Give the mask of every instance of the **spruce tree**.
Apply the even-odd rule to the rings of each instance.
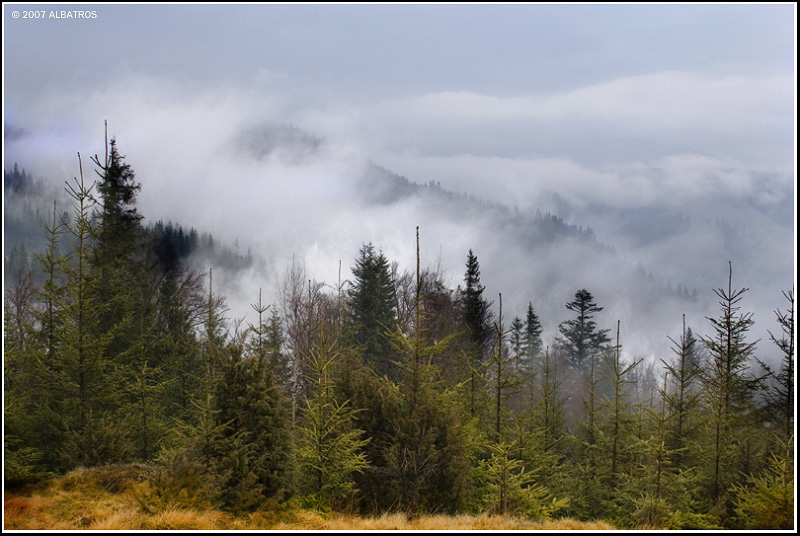
[[[752,395],[757,384],[749,373],[750,365],[749,360],[755,348],[755,342],[746,342],[746,335],[753,323],[752,313],[740,313],[740,303],[748,288],[734,290],[732,286],[732,268],[729,263],[729,275],[727,288],[715,289],[721,310],[719,318],[708,318],[714,330],[714,336],[702,338],[709,354],[708,369],[703,371],[702,379],[709,416],[707,424],[707,437],[706,466],[708,477],[708,485],[712,506],[718,508],[723,519],[727,514],[728,502],[727,490],[733,485],[741,482],[740,475],[743,468],[737,462],[749,452],[744,448],[747,441],[746,427],[752,420]]]
[[[138,367],[129,360],[140,331],[136,325],[135,316],[145,315],[152,304],[147,303],[155,293],[155,288],[142,289],[148,285],[146,269],[144,265],[144,232],[141,225],[142,217],[135,205],[137,195],[141,188],[131,167],[117,149],[116,140],[112,138],[106,145],[106,154],[103,161],[96,154],[92,159],[98,169],[94,170],[100,179],[96,182],[99,199],[95,201],[97,210],[93,217],[95,229],[91,260],[91,265],[98,273],[97,303],[105,310],[98,327],[101,332],[116,332],[105,351],[108,358]],[[147,320],[138,319],[139,324]]]
[[[514,317],[511,323],[509,333],[509,347],[510,355],[514,356],[511,366],[512,374],[516,377],[522,377],[523,370],[527,369],[526,357],[523,348],[523,331],[524,325],[522,321],[519,317]],[[527,394],[524,391],[530,392],[530,389],[520,389],[519,392],[513,394],[509,399],[508,403],[509,407],[514,414],[518,414],[521,410],[524,400],[520,400]]]
[[[469,428],[461,426],[454,394],[441,379],[438,368],[433,364],[435,357],[445,351],[453,339],[454,334],[430,344],[424,330],[427,323],[424,318],[419,248],[419,230],[417,227],[417,266],[414,305],[415,329],[413,334],[403,333],[398,327],[391,336],[391,341],[399,357],[396,409],[391,428],[390,441],[382,454],[386,474],[397,483],[397,507],[410,514],[434,510],[457,511],[464,499],[465,482],[468,476],[469,455],[466,434]]]
[[[97,188],[101,201],[99,228],[97,235],[96,262],[98,266],[110,267],[117,263],[129,260],[140,250],[142,235],[141,222],[143,218],[135,206],[136,197],[141,188],[130,165],[125,162],[125,157],[119,153],[115,139],[112,138],[109,144],[110,150],[102,163],[95,154],[93,161],[100,168],[96,172],[100,178]]]
[[[280,386],[287,392],[290,386],[291,376],[289,357],[284,349],[285,341],[281,317],[276,307],[272,307],[271,313],[267,322],[264,326],[266,337],[264,341],[268,350],[269,362],[277,383]]]
[[[222,427],[222,437],[227,447],[218,454],[218,471],[221,478],[221,503],[236,512],[256,508],[266,499],[288,487],[291,455],[291,440],[290,423],[284,396],[275,383],[267,356],[259,351],[257,341],[248,340],[244,346],[235,342],[228,343],[221,351],[221,361],[214,389],[215,422]]]
[[[301,491],[314,507],[341,508],[358,493],[352,473],[362,472],[369,466],[363,449],[370,439],[362,439],[362,431],[353,427],[356,411],[348,401],[340,402],[336,400],[332,375],[335,361],[338,357],[335,344],[323,339],[319,346],[306,357],[314,373],[308,380],[310,395],[301,414],[301,423],[298,429],[297,460],[301,474]]]
[[[50,376],[42,367],[46,360],[43,346],[36,336],[36,306],[35,299],[37,291],[30,268],[23,267],[23,271],[6,290],[4,297],[3,383],[4,395],[4,475],[6,486],[13,486],[31,483],[49,476],[48,468],[53,467],[52,445],[57,444],[52,434],[54,421],[57,414],[52,407]]]
[[[386,333],[394,330],[397,322],[396,301],[393,282],[388,261],[383,253],[377,252],[370,242],[362,247],[353,269],[354,281],[349,293],[352,331],[355,342],[363,347],[364,360],[379,373],[393,378],[395,357]]]
[[[480,275],[480,268],[477,256],[469,249],[463,288],[459,288],[459,303],[461,310],[462,320],[466,333],[466,350],[469,375],[469,405],[470,415],[474,417],[478,415],[480,393],[484,387],[483,378],[486,357],[491,346],[492,336],[491,330],[492,316],[490,309],[490,302],[484,299],[483,294],[485,287],[481,284]]]
[[[504,441],[486,446],[490,457],[481,463],[481,468],[485,475],[486,483],[486,495],[483,499],[483,506],[489,513],[504,515],[517,515],[532,519],[541,520],[548,519],[552,513],[563,508],[568,504],[568,500],[554,498],[547,488],[537,482],[536,472],[526,469],[524,462],[516,457],[517,445],[514,441],[508,443]]]
[[[792,436],[782,443],[782,448],[770,456],[767,468],[758,474],[748,476],[747,481],[734,487],[734,502],[736,517],[743,528],[751,530],[789,530],[796,529],[796,519],[794,499],[794,437]]]
[[[523,346],[527,362],[532,369],[534,369],[542,351],[542,339],[541,341],[542,328],[539,317],[534,310],[531,302],[529,302],[526,314],[524,330]]]
[[[603,347],[610,341],[607,335],[608,330],[598,330],[593,315],[602,311],[602,307],[597,306],[591,293],[584,288],[576,292],[574,301],[566,304],[566,308],[576,314],[576,318],[564,321],[558,326],[561,336],[558,340],[565,351],[570,363],[574,369],[586,373],[593,363],[599,356]]]
[[[81,165],[81,180],[66,186],[75,203],[73,220],[65,224],[67,235],[71,240],[71,254],[64,268],[63,321],[57,337],[62,341],[59,361],[55,372],[58,376],[57,383],[61,390],[61,412],[67,439],[60,450],[63,466],[92,465],[121,461],[130,455],[130,445],[124,435],[125,431],[111,426],[111,413],[116,407],[119,368],[118,363],[108,359],[106,349],[119,332],[119,324],[102,328],[111,303],[100,298],[101,279],[99,272],[92,267],[96,230],[92,225],[90,216],[93,205],[91,194],[92,187],[85,186]]]

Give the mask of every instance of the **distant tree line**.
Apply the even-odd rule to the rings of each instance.
[[[141,506],[152,511],[179,506],[215,506],[238,514],[290,500],[311,508],[378,514],[383,512],[508,513],[542,519],[552,516],[610,520],[619,527],[791,529],[794,522],[794,291],[787,291],[771,339],[784,357],[779,365],[767,366],[756,359],[756,343],[747,337],[754,320],[741,306],[747,290],[734,287],[732,270],[724,286],[714,291],[720,308],[700,336],[688,326],[672,336],[673,351],[656,365],[625,354],[621,322],[609,326],[589,289],[579,289],[565,306],[570,315],[551,342],[542,340],[543,324],[531,300],[520,318],[503,310],[503,295],[487,296],[476,252],[467,252],[463,283],[449,289],[440,271],[422,267],[417,229],[417,267],[401,273],[376,245],[366,242],[354,258],[351,279],[329,286],[314,280],[298,262],[286,267],[277,303],[265,305],[255,288],[252,307],[257,321],[248,324],[226,318],[225,300],[214,286],[213,273],[189,269],[186,259],[210,238],[169,223],[147,226],[135,203],[141,186],[112,139],[105,155],[91,158],[98,180],[87,180],[87,163],[79,156],[79,176],[66,185],[72,204],[66,217],[55,208],[45,220],[44,248],[34,259],[41,277],[33,277],[33,266],[22,267],[4,295],[5,485],[20,486],[83,466],[139,462],[153,465],[152,479],[138,493]]]
[[[42,242],[42,226],[52,219],[52,215],[43,214],[37,202],[48,195],[46,189],[28,173],[15,164],[11,171],[4,171],[4,190],[8,209],[4,214],[6,237],[4,264],[7,281],[14,282],[18,274],[30,267],[39,281],[43,277],[40,264],[31,262],[33,253],[40,252]],[[208,264],[230,271],[244,270],[252,266],[255,261],[251,251],[241,252],[237,242],[233,247],[219,242],[208,232],[199,233],[195,228],[185,229],[179,224],[160,221],[151,224],[141,223],[145,241],[152,244],[154,254],[161,263]],[[56,217],[61,220],[70,218],[68,213],[63,212]]]

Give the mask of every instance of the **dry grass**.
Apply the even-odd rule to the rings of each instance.
[[[450,516],[438,515],[410,518],[403,514],[385,514],[379,517],[358,517],[335,513],[324,515],[309,510],[267,511],[256,512],[244,517],[236,517],[214,510],[169,509],[150,515],[143,513],[135,499],[132,484],[144,481],[149,470],[145,466],[114,466],[103,468],[77,470],[63,477],[16,494],[6,493],[4,497],[4,530],[310,530],[613,530],[612,526],[602,522],[586,523],[570,520],[536,522],[508,516],[468,515]]]
[[[210,510],[201,512],[190,510],[170,510],[149,517],[146,519],[142,528],[147,529],[170,530],[217,530],[229,528],[231,521],[231,517],[220,512]]]
[[[337,514],[324,517],[316,512],[304,511],[296,514],[294,522],[282,522],[272,527],[277,530],[615,530],[612,526],[603,522],[584,523],[572,520],[543,521],[539,522],[508,516],[491,516],[486,514],[477,516],[462,515],[454,516],[436,515],[411,518],[403,514],[385,514],[379,517],[370,518],[355,517]]]

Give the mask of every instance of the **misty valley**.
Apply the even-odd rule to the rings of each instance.
[[[794,288],[770,288],[768,315],[755,316],[748,301],[759,262],[746,252],[747,226],[709,211],[707,222],[670,210],[584,206],[553,195],[556,212],[522,209],[428,182],[420,184],[369,161],[345,188],[332,179],[309,183],[309,208],[290,185],[273,182],[263,186],[273,207],[312,213],[317,200],[384,216],[390,231],[374,234],[374,220],[330,212],[318,236],[295,237],[279,211],[246,214],[275,244],[323,242],[344,228],[361,245],[342,260],[327,254],[331,249],[307,247],[326,268],[324,281],[301,259],[230,234],[210,220],[148,219],[137,201],[160,177],[139,177],[113,138],[97,156],[76,158],[74,178],[32,176],[25,161],[4,170],[4,472],[6,529],[304,529],[792,529],[794,525]],[[230,144],[249,165],[278,161],[290,171],[318,159],[326,142],[293,126],[268,126],[246,130]],[[746,270],[714,250],[713,261],[680,274],[654,252],[660,243],[690,257],[692,235],[739,254]],[[749,202],[739,208],[759,214],[761,225],[785,224],[787,206]],[[472,244],[460,251],[461,265],[450,265],[435,253],[439,244]],[[221,195],[217,202],[230,214],[241,210]],[[401,237],[391,244],[374,243],[374,236]],[[413,219],[422,213],[436,222],[428,226]],[[760,284],[759,312],[768,299]],[[634,253],[648,254],[647,267]],[[240,186],[232,176],[224,188]]]

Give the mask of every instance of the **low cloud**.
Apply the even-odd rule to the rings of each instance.
[[[232,316],[243,316],[261,287],[274,299],[281,276],[294,258],[304,263],[311,277],[335,285],[341,260],[345,279],[362,244],[371,241],[403,269],[414,268],[414,227],[421,226],[423,264],[429,266],[440,260],[453,287],[462,281],[466,252],[471,248],[478,254],[489,299],[503,292],[507,318],[521,314],[530,300],[544,320],[546,337],[555,336],[557,324],[568,316],[564,306],[579,288],[588,288],[606,309],[599,320],[609,329],[620,318],[632,353],[665,356],[668,334],[676,336],[683,311],[697,324],[716,312],[710,288],[725,283],[728,259],[734,254],[736,281],[751,287],[758,321],[771,328],[771,310],[782,305],[779,291],[792,285],[792,226],[782,208],[795,191],[784,160],[772,158],[769,176],[752,171],[751,162],[767,162],[769,138],[733,159],[703,140],[714,132],[744,148],[755,133],[784,129],[785,78],[720,78],[672,72],[623,79],[564,93],[510,98],[463,92],[434,93],[358,107],[305,104],[285,89],[291,82],[277,75],[263,76],[250,88],[198,87],[133,75],[87,93],[64,93],[17,117],[24,134],[6,140],[6,169],[16,162],[36,176],[46,176],[57,185],[77,174],[77,150],[85,156],[103,151],[103,120],[142,183],[139,207],[148,220],[169,219],[251,249],[262,261],[247,275],[220,281],[229,297]],[[612,247],[602,254],[578,240],[565,240],[530,250],[495,228],[489,215],[458,223],[442,217],[427,203],[413,196],[389,205],[370,203],[361,193],[369,159],[419,183],[440,181],[442,186],[529,212],[552,211],[577,224],[592,227],[599,242]],[[655,139],[654,151],[642,158],[594,159],[580,148],[582,125],[611,139]],[[695,287],[704,297],[694,306],[676,297],[647,295],[651,287],[628,279],[638,262],[672,285]],[[645,240],[635,232],[652,208],[660,232]],[[682,148],[684,133],[704,151]],[[569,140],[560,150],[547,138]],[[776,151],[789,152],[785,139]]]
[[[648,124],[656,128],[703,127],[721,130],[744,127],[766,121],[783,122],[790,109],[786,107],[792,97],[792,79],[786,76],[775,76],[762,78],[718,77],[693,72],[661,72],[622,78],[561,93],[511,97],[501,97],[465,91],[438,92],[386,103],[373,110],[382,120],[423,122],[428,121],[438,126],[479,124],[488,121],[511,122],[521,120],[569,120],[576,117],[588,120],[600,119],[618,124],[627,122]]]

